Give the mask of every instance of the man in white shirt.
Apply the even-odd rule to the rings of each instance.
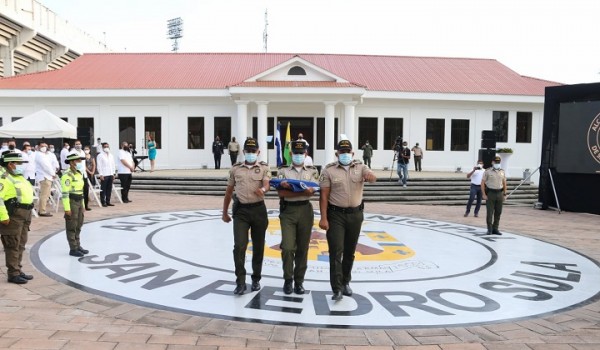
[[[466,211],[463,217],[467,217],[469,215],[472,203],[476,196],[477,201],[476,206],[474,212],[474,216],[478,218],[478,213],[480,209],[482,201],[482,195],[481,184],[483,175],[485,171],[483,167],[483,161],[479,159],[477,166],[475,166],[471,172],[467,174],[467,178],[471,179],[470,192],[469,200],[466,207]]]
[[[22,157],[24,161],[23,166],[24,169],[23,176],[25,178],[33,185],[35,185],[35,174],[36,170],[35,157],[35,153],[32,151],[30,143],[26,140],[23,144],[23,149],[18,152],[22,153]]]
[[[67,156],[70,152],[70,146],[68,142],[63,143],[63,147],[60,153],[60,163],[59,161],[60,166],[63,171],[69,168],[69,166],[65,161]]]
[[[96,154],[100,154],[104,151],[101,150],[103,149],[102,145],[101,138],[97,138],[97,142],[96,143],[93,147],[95,148],[96,152]]]
[[[83,171],[82,174],[84,179],[84,183],[83,194],[85,201],[85,210],[87,211],[91,211],[91,208],[89,206],[90,201],[89,200],[89,187],[88,176],[87,171]],[[86,155],[82,147],[81,141],[80,140],[76,140],[74,144],[74,149],[73,151],[77,153],[80,157],[84,158],[87,156]],[[83,163],[85,164],[85,160]]]
[[[54,179],[56,175],[56,169],[53,164],[56,160],[55,155],[48,152],[48,145],[44,142],[40,142],[39,146],[39,150],[36,154],[35,158],[36,170],[36,179],[40,187],[39,202],[39,217],[50,217],[53,215],[47,211],[47,202],[50,196],[51,188]]]
[[[122,201],[126,203],[132,202],[128,196],[132,180],[132,173],[135,172],[135,166],[133,160],[132,155],[130,151],[128,142],[123,142],[120,150],[119,151],[118,175],[122,189],[121,191]]]
[[[59,173],[59,171],[61,168],[61,166],[59,164],[57,155],[55,152],[55,150],[54,145],[48,145],[48,154],[53,156],[49,158],[51,158],[51,163],[54,169],[55,169],[55,173]]]
[[[113,206],[115,205],[110,203],[113,182],[116,169],[115,161],[113,156],[110,152],[110,148],[108,143],[102,143],[102,152],[98,154],[97,159],[97,169],[101,183],[101,188],[100,197],[101,203],[103,207]]]

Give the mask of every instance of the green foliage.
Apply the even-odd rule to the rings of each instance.
[[[513,149],[511,148],[501,148],[496,150],[497,153],[511,153],[511,154],[513,153]]]

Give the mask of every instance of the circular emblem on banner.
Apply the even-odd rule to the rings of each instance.
[[[592,121],[588,130],[587,138],[587,142],[588,148],[592,157],[596,162],[600,163],[600,112]]]
[[[366,214],[356,251],[351,284],[354,294],[337,302],[331,299],[328,246],[325,232],[318,228],[318,215],[313,226],[303,295],[285,295],[282,290],[281,231],[277,210],[270,210],[260,291],[234,295],[235,281],[233,261],[233,225],[222,222],[219,209],[146,214],[108,219],[84,224],[81,236],[82,243],[91,253],[79,259],[69,256],[63,231],[46,237],[35,245],[31,255],[36,267],[53,278],[89,292],[150,307],[217,318],[297,325],[370,328],[440,327],[477,324],[522,319],[563,311],[598,299],[600,268],[596,262],[574,251],[549,243],[510,233],[499,236],[486,235],[485,229],[453,223],[380,214]],[[251,275],[252,243],[247,249],[246,268]]]

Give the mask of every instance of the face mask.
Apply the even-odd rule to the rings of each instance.
[[[76,169],[81,172],[83,173],[84,169],[84,165],[83,162],[78,162],[80,163],[76,163]]]
[[[55,149],[54,148],[50,148],[49,151],[52,153],[54,153]]]
[[[82,147],[80,146],[82,145],[75,145],[75,149],[79,151],[79,149],[80,151]]]
[[[14,150],[15,148],[15,146],[13,145],[9,145],[8,148],[10,150]]]
[[[352,154],[350,153],[341,153],[343,154],[339,154],[338,157],[339,162],[343,165],[349,165],[352,161]]]
[[[45,153],[47,151],[47,147],[43,146],[45,147],[40,147],[40,152]]]
[[[16,164],[15,167],[14,173],[18,175],[19,175],[23,174],[24,170],[24,168],[22,164]]]
[[[292,156],[292,160],[294,164],[299,165],[300,165],[304,164],[305,156],[304,154],[293,154]]]
[[[7,144],[3,144],[1,147],[1,149],[6,150],[4,149],[8,149],[8,145]]]
[[[129,151],[129,147],[123,147],[123,150],[128,152]]]
[[[493,163],[493,168],[497,170],[501,168],[501,164],[499,164],[495,163],[494,165]]]
[[[29,148],[29,150],[27,150],[27,154],[30,155],[32,154],[32,152]]]
[[[483,164],[479,163],[481,164],[477,164],[477,167],[479,167],[479,169],[483,169]]]
[[[83,151],[86,153],[84,154],[89,154],[90,152],[91,151],[87,149]]]
[[[110,149],[107,147],[108,148],[103,148],[103,150],[105,153],[109,153]]]
[[[256,162],[257,158],[257,153],[245,153],[245,159],[246,163],[247,163],[251,164]]]

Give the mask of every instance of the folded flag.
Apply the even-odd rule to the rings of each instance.
[[[281,182],[286,181],[292,188],[290,189],[294,192],[302,192],[309,188],[314,188],[315,191],[319,191],[319,183],[309,181],[292,179],[270,179],[270,186],[278,190],[291,190],[281,186]]]

